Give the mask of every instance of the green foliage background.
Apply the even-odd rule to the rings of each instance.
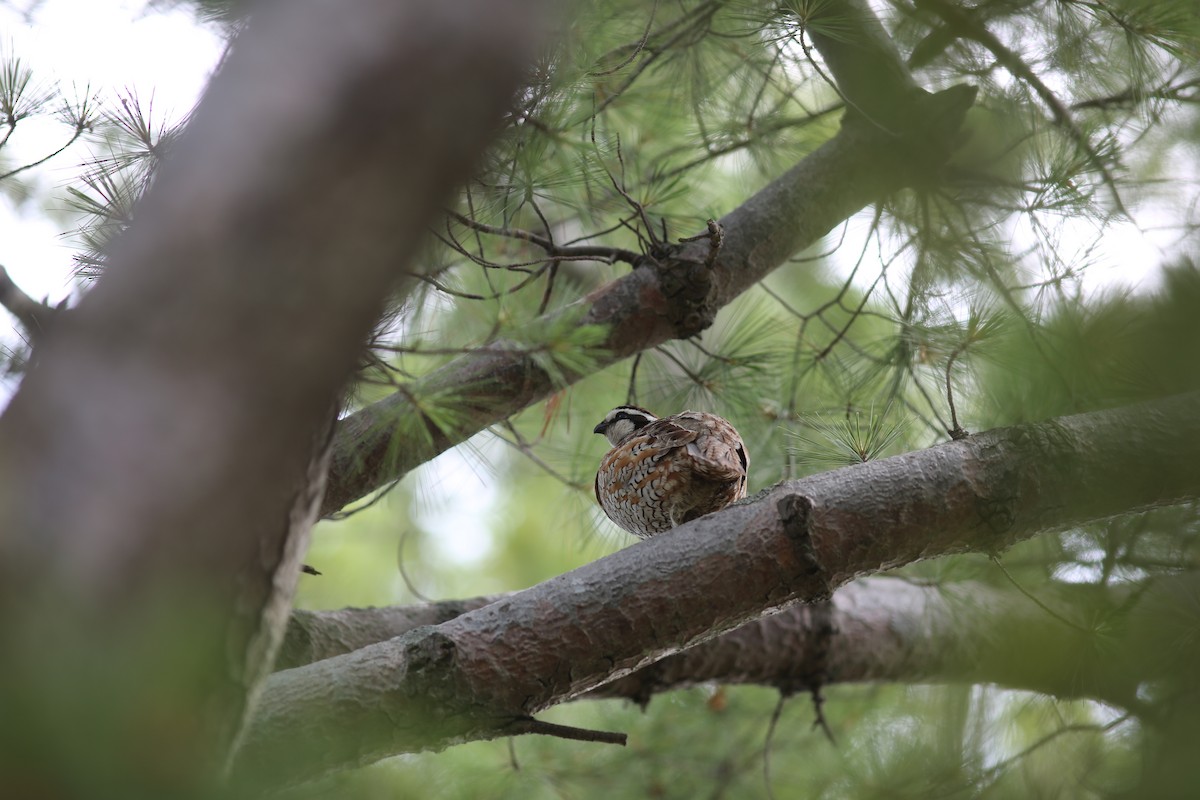
[[[918,81],[931,91],[965,81],[981,87],[967,141],[939,182],[891,197],[860,215],[726,308],[698,341],[674,342],[603,371],[595,370],[597,330],[538,320],[629,270],[629,264],[547,260],[535,245],[450,222],[424,254],[432,277],[396,306],[379,332],[352,404],[370,403],[476,347],[525,348],[549,371],[588,377],[412,474],[344,519],[320,525],[308,561],[325,575],[302,580],[298,604],[306,608],[401,604],[519,590],[627,545],[630,540],[598,513],[591,495],[593,470],[608,445],[590,430],[609,408],[631,399],[663,415],[689,408],[720,412],[742,431],[752,458],[751,493],[787,478],[943,442],[953,425],[946,383],[950,380],[959,424],[979,430],[1196,389],[1200,376],[1200,276],[1195,267],[1200,14],[1193,0],[1100,2],[991,0],[972,7],[973,15],[1016,51],[1071,112],[1075,127],[1055,123],[1036,87],[998,66],[995,52],[947,31],[937,18],[902,1],[879,6],[901,53],[921,53]],[[824,690],[832,742],[814,724],[814,708],[804,695],[787,699],[773,724],[779,693],[763,687],[696,688],[657,698],[644,710],[619,701],[578,702],[545,715],[576,726],[630,732],[627,749],[530,737],[402,757],[293,791],[293,796],[497,798],[639,797],[853,797],[1110,797],[1134,788],[1147,767],[1144,728],[1120,709],[980,686],[834,686]],[[845,106],[816,62],[805,25],[826,3],[597,1],[576,4],[563,42],[534,69],[511,121],[455,210],[478,223],[653,254],[660,240],[694,235],[834,134]],[[893,577],[942,585],[970,579],[1036,593],[1047,580],[1122,584],[1197,570],[1195,509],[1171,509],[1039,537],[1004,554],[1002,564],[970,555],[911,566]],[[129,206],[172,133],[146,124],[134,103],[81,125],[127,156],[97,164],[72,191],[82,226],[80,274],[103,269],[100,247],[128,218]],[[1152,291],[1096,290],[1088,281],[1130,210],[1175,234],[1161,252],[1165,271]],[[411,401],[449,429],[461,412],[453,397],[409,395]],[[237,29],[237,5],[202,2],[203,12]],[[1178,621],[1178,636],[1195,636],[1200,617],[1193,608]]]

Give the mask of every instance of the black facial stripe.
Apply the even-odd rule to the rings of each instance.
[[[631,413],[622,410],[613,418],[613,422],[623,420],[627,420],[634,424],[636,430],[650,423],[650,419],[644,414],[639,412]]]

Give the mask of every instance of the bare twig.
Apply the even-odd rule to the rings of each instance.
[[[810,694],[815,714],[815,718],[813,724],[813,728],[819,728],[824,734],[831,744],[836,745],[836,739],[832,731],[824,712],[824,706],[825,700],[820,684],[815,684],[810,687]]]
[[[546,462],[534,452],[532,444],[523,437],[510,420],[506,420],[501,424],[513,436],[511,440],[502,435],[492,428],[491,433],[508,445],[523,454],[544,471],[570,489],[590,492],[591,488],[590,484],[582,483],[573,480],[566,476]]]
[[[414,597],[424,602],[433,602],[432,598],[426,595],[418,589],[409,575],[405,566],[404,549],[406,543],[413,529],[411,527],[407,527],[401,535],[397,547],[397,565],[399,573],[406,587]]]
[[[770,776],[771,754],[771,747],[776,729],[785,704],[789,694],[780,691],[779,697],[771,715],[763,747],[763,777],[766,793],[769,800],[774,800],[774,794]]]
[[[1158,88],[1149,90],[1139,90],[1132,88],[1110,95],[1075,102],[1069,107],[1073,110],[1094,109],[1106,109],[1115,106],[1134,105],[1152,99],[1182,102],[1195,102],[1200,96],[1197,92],[1185,95],[1185,91],[1200,89],[1200,77],[1178,83],[1166,82]]]
[[[622,69],[633,61],[644,49],[648,40],[659,5],[659,0],[655,0],[653,8],[651,10],[647,23],[640,41],[632,48],[630,55],[614,66],[608,69],[591,71],[589,75],[593,77],[603,77],[614,73]]]
[[[680,244],[707,238],[710,244],[710,249],[705,261],[705,269],[712,269],[724,241],[724,230],[716,220],[709,218],[707,222],[707,232],[693,236],[679,239]]]
[[[952,381],[952,368],[955,361],[966,349],[965,343],[955,348],[948,359],[945,382],[947,399],[951,416],[951,426],[948,431],[953,440],[959,440],[969,436],[969,432],[962,428],[959,424],[957,417],[953,394]]]
[[[614,187],[638,215],[646,229],[646,235],[649,240],[649,249],[654,253],[663,243],[658,240],[643,205],[632,197],[625,188],[625,165],[619,135],[616,140],[616,153],[620,168],[621,178],[620,182],[606,166],[606,171]]]
[[[43,157],[31,162],[25,164],[0,175],[0,180],[4,180],[41,165],[51,160],[66,150],[78,140],[88,128],[81,126],[77,126],[75,130],[64,144]],[[11,135],[11,126],[9,133]]]
[[[516,719],[507,726],[506,732],[516,735],[531,734],[545,735],[569,740],[613,744],[623,746],[627,744],[627,734],[623,733],[592,730],[542,721],[529,717]]]
[[[1068,619],[1051,608],[1023,587],[1010,573],[1001,562],[997,556],[991,555],[991,560],[1001,571],[1008,580],[1019,592],[1052,617],[1062,623],[1083,633],[1091,634],[1092,631]]]
[[[521,768],[517,756],[515,748],[515,740],[511,737],[506,739],[510,765],[514,771],[520,771]]]
[[[989,777],[998,776],[1013,765],[1019,762],[1057,738],[1068,733],[1106,733],[1127,722],[1132,718],[1132,714],[1123,714],[1105,725],[1083,724],[1075,724],[1067,725],[1044,736],[1021,751],[989,768],[986,773]]]
[[[620,261],[632,264],[639,258],[639,254],[621,248],[602,246],[564,246],[556,245],[550,236],[543,236],[529,231],[489,225],[470,218],[451,210],[448,216],[474,231],[526,241],[541,248],[549,255],[559,260],[593,260],[611,264]]]
[[[630,374],[626,403],[630,405],[637,405],[637,398],[636,381],[638,370],[645,352],[641,351],[634,356]]]

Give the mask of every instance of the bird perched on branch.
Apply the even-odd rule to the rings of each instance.
[[[593,431],[604,435],[613,446],[602,460],[594,482],[597,500],[609,518],[627,531],[643,539],[720,509],[745,496],[749,459],[743,442],[736,430],[727,420],[707,412],[687,411],[660,419],[638,406],[620,406],[609,412]]]

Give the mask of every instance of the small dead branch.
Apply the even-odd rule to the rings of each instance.
[[[724,231],[721,225],[715,220],[710,218],[707,222],[707,232],[693,236],[679,239],[680,244],[707,238],[710,244],[710,249],[705,261],[705,268],[712,270],[724,241]]]
[[[541,721],[530,717],[515,719],[505,730],[513,735],[536,734],[577,741],[605,743],[623,746],[627,744],[627,734],[623,733],[592,730]]]
[[[947,399],[951,416],[951,425],[948,431],[953,440],[960,440],[970,436],[969,431],[962,428],[958,422],[952,387],[952,370],[954,362],[966,350],[966,345],[964,344],[955,348],[949,357],[946,369],[946,380],[945,380]]]

